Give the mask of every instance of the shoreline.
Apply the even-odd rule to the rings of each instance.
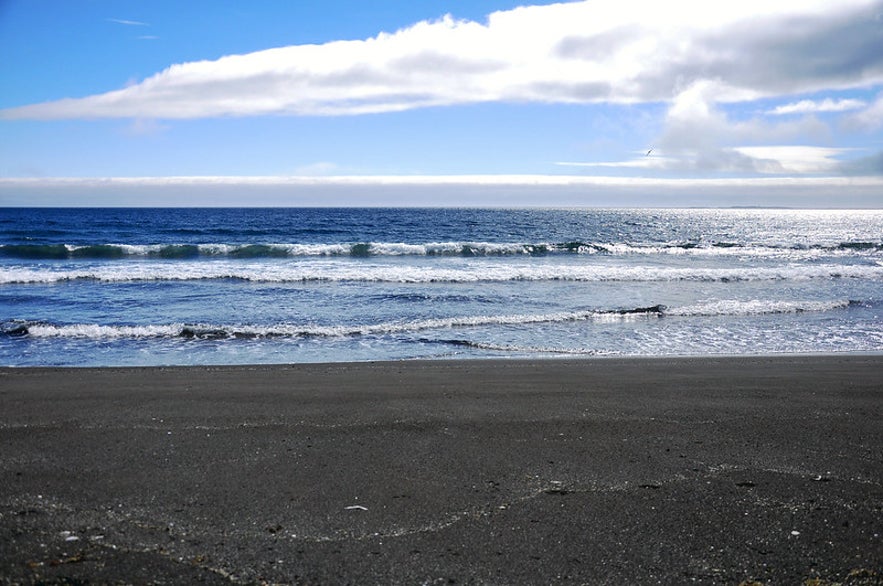
[[[0,367],[0,491],[0,583],[35,583],[39,581],[261,583],[664,583],[737,584],[753,579],[761,583],[880,584],[883,578],[883,354],[847,354],[432,360],[381,362],[145,367]]]
[[[334,361],[258,363],[157,364],[153,365],[90,365],[86,366],[64,365],[0,365],[0,374],[4,371],[97,370],[131,370],[208,369],[237,369],[311,367],[342,365],[352,366],[371,365],[426,364],[463,363],[467,364],[498,363],[517,363],[621,361],[665,361],[669,360],[684,361],[759,359],[788,359],[870,357],[883,357],[883,349],[876,351],[869,350],[842,352],[825,351],[811,352],[788,352],[692,354],[653,355],[589,354],[567,354],[532,357],[515,356],[475,357],[443,357]]]

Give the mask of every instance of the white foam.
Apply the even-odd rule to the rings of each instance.
[[[456,340],[447,342],[478,349],[502,352],[509,354],[524,354],[528,355],[540,353],[541,354],[570,355],[589,355],[593,356],[602,355],[610,355],[612,352],[603,351],[585,348],[563,348],[547,346],[542,346],[502,344],[498,344],[482,342],[474,342],[466,340]]]
[[[311,244],[287,243],[197,243],[133,244],[108,243],[103,246],[119,249],[124,256],[137,257],[161,256],[163,251],[195,246],[200,255],[221,257],[252,253],[262,257],[261,248],[278,255],[299,258],[308,257],[351,256],[357,248],[357,256],[366,253],[371,256],[525,256],[539,253],[560,254],[626,256],[681,256],[759,258],[777,258],[797,260],[809,260],[830,257],[883,257],[883,246],[871,246],[867,248],[819,244],[798,246],[792,243],[760,243],[748,244],[663,242],[657,243],[624,243],[574,241],[569,243],[538,242],[534,243],[497,243],[481,241],[448,241],[421,243],[386,242]],[[66,244],[65,248],[71,253],[96,246]]]
[[[626,313],[595,311],[579,311],[542,314],[526,314],[461,316],[386,323],[325,326],[312,324],[278,324],[263,326],[255,325],[175,324],[134,326],[130,325],[69,324],[63,325],[37,323],[27,325],[29,336],[41,338],[79,338],[102,339],[174,337],[209,337],[213,338],[236,337],[344,337],[406,333],[433,330],[502,325],[522,325],[594,320],[603,321],[618,320],[622,321],[650,317],[658,317],[659,312]]]
[[[114,326],[89,324],[56,325],[50,324],[36,324],[28,326],[28,334],[33,337],[40,338],[73,338],[108,339],[170,337],[179,335],[183,327],[179,325]]]
[[[735,300],[723,300],[712,302],[666,309],[665,314],[676,316],[739,316],[812,312],[822,312],[845,308],[850,304],[848,300],[818,301],[783,301],[749,300],[745,301]]]
[[[51,283],[78,280],[91,280],[107,282],[148,281],[183,281],[213,279],[238,279],[256,282],[386,282],[392,283],[546,281],[583,281],[592,282],[615,281],[638,282],[677,281],[748,281],[825,279],[838,278],[883,279],[883,265],[788,265],[776,267],[737,267],[731,268],[589,265],[583,264],[511,263],[467,263],[459,266],[354,262],[345,262],[312,260],[307,262],[289,261],[282,262],[182,261],[171,263],[148,261],[133,263],[101,263],[85,268],[47,268],[22,267],[0,268],[0,284]]]

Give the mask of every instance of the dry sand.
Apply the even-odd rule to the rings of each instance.
[[[110,369],[0,369],[0,583],[178,583],[437,584],[460,583],[523,584],[737,584],[753,580],[766,584],[880,584],[883,577],[883,356],[845,356],[410,362],[284,366]]]

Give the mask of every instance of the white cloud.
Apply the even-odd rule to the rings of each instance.
[[[854,113],[844,121],[844,125],[848,128],[863,131],[873,131],[883,127],[883,94],[880,94],[875,101],[862,111]]]
[[[144,22],[132,20],[111,18],[108,18],[107,21],[119,24],[130,26],[149,26],[149,24]]]
[[[838,172],[843,162],[835,158],[851,150],[843,148],[831,148],[811,146],[755,146],[753,147],[735,147],[735,151],[750,158],[754,163],[755,168],[761,173],[784,174],[814,174]]]
[[[773,115],[802,114],[818,112],[841,112],[863,108],[866,104],[864,101],[855,99],[845,99],[835,100],[828,98],[821,101],[804,100],[780,106],[766,112]]]
[[[681,151],[675,156],[667,156],[661,151],[650,156],[642,155],[629,160],[608,162],[560,162],[555,164],[564,166],[614,168],[627,168],[649,170],[682,170],[686,168],[708,171],[740,171],[768,175],[840,174],[844,169],[844,162],[837,158],[852,149],[809,146],[745,146],[718,148],[708,153],[701,154],[697,151]]]
[[[389,112],[421,107],[496,101],[528,101],[576,103],[665,101],[707,81],[716,87],[715,101],[734,101],[791,93],[850,88],[883,82],[883,42],[873,16],[883,5],[882,0],[742,0],[725,4],[700,0],[589,0],[580,2],[525,7],[491,14],[485,23],[444,18],[368,39],[286,47],[204,61],[177,64],[135,85],[107,93],[1,110],[0,117],[48,119],[116,117],[169,118],[269,115],[333,115]]]
[[[732,120],[721,107],[720,93],[727,91],[720,84],[710,81],[703,81],[690,86],[672,100],[665,117],[662,134],[653,142],[665,156],[654,163],[655,168],[670,171],[709,173],[771,174],[836,172],[838,168],[829,158],[834,156],[832,149],[796,146],[784,146],[750,147],[745,145],[792,144],[796,141],[805,142],[809,139],[827,138],[832,130],[813,115],[771,122],[765,117]]]
[[[616,161],[560,162],[556,165],[584,167],[634,169],[659,172],[724,173],[747,175],[801,175],[842,174],[851,175],[880,173],[879,156],[851,159],[845,158],[855,149],[814,146],[805,144],[782,142],[810,138],[831,139],[831,128],[810,114],[794,119],[771,121],[761,116],[745,119],[731,119],[719,103],[719,97],[722,91],[721,85],[711,81],[701,81],[687,88],[672,100],[665,116],[661,135],[654,140],[651,156],[637,151],[631,159]],[[883,95],[878,102],[853,116],[852,124],[870,127],[883,123]]]
[[[0,178],[0,196],[16,191],[43,190],[54,193],[69,191],[121,193],[136,189],[167,190],[179,197],[181,190],[231,188],[241,190],[281,189],[283,193],[308,192],[335,189],[407,190],[424,188],[445,190],[470,189],[530,189],[549,196],[570,191],[583,192],[593,189],[616,189],[665,190],[701,190],[712,189],[735,190],[755,189],[762,193],[767,189],[787,188],[799,193],[801,189],[843,189],[848,194],[849,190],[873,190],[879,204],[883,207],[883,176],[834,177],[759,177],[737,178],[667,178],[567,175],[440,175],[390,176],[371,175],[367,176],[176,176],[154,177],[66,177]],[[535,205],[545,205],[540,201]]]
[[[651,170],[657,169],[662,170],[666,169],[673,163],[672,159],[668,158],[660,151],[654,149],[650,149],[652,152],[635,153],[635,157],[631,159],[623,161],[578,162],[556,162],[555,164],[561,166],[599,168],[627,168]]]
[[[564,175],[412,175],[288,176],[167,176],[145,177],[72,177],[0,178],[0,188],[5,189],[41,186],[48,188],[83,187],[88,189],[135,187],[189,187],[212,186],[255,187],[267,186],[296,187],[339,186],[343,187],[366,186],[385,187],[402,186],[406,187],[427,186],[473,186],[506,187],[529,186],[542,188],[576,186],[699,187],[731,187],[740,186],[767,187],[799,185],[829,187],[853,186],[860,187],[883,187],[883,177],[870,176],[860,177],[760,177],[738,178],[664,178]]]

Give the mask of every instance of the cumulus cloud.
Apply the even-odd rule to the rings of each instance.
[[[803,146],[794,141],[804,141],[808,138],[823,139],[831,134],[830,128],[812,115],[791,119],[771,121],[767,118],[756,116],[745,119],[732,119],[721,105],[721,95],[727,91],[719,82],[701,81],[685,89],[671,101],[665,117],[662,132],[655,142],[662,156],[653,164],[653,168],[669,171],[684,171],[706,173],[780,174],[784,173],[809,174],[838,171],[839,167],[831,159],[845,151],[818,147]],[[754,146],[750,145],[784,145],[780,146]]]
[[[720,105],[721,85],[715,82],[703,81],[688,87],[672,100],[666,113],[661,134],[653,143],[654,147],[650,152],[636,152],[632,158],[620,161],[590,162],[562,162],[557,165],[608,168],[625,168],[661,172],[687,172],[704,174],[723,173],[753,175],[780,175],[859,174],[859,167],[872,174],[875,168],[873,164],[856,165],[843,160],[853,149],[816,146],[788,143],[781,145],[780,141],[801,140],[808,136],[825,138],[830,132],[829,127],[812,116],[783,121],[757,117],[733,120]]]
[[[296,45],[212,60],[176,64],[132,86],[101,94],[0,110],[2,118],[55,119],[117,117],[160,118],[273,115],[349,115],[397,111],[423,107],[498,101],[562,102],[566,103],[667,101],[694,85],[713,81],[717,100],[730,101],[862,86],[883,82],[883,35],[875,16],[883,10],[882,0],[777,0],[744,0],[725,4],[700,0],[591,0],[523,8],[492,13],[483,23],[446,17],[364,40],[335,41],[319,45]]]

